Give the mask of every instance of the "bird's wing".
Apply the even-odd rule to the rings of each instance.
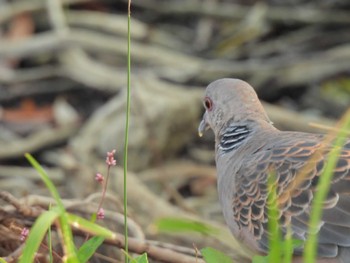
[[[280,220],[282,231],[286,232],[287,226],[290,225],[295,239],[305,240],[308,233],[308,223],[311,204],[319,177],[323,172],[330,147],[324,147],[320,137],[310,136],[302,136],[287,136],[271,147],[264,147],[248,156],[236,175],[235,191],[233,205],[234,219],[241,228],[247,228],[252,236],[253,235],[263,250],[268,250],[268,232],[267,228],[268,212],[267,204],[268,192],[267,178],[271,173],[275,181]],[[338,246],[350,246],[350,141],[347,141],[340,154],[333,176],[329,192],[323,204],[323,216],[319,226],[319,256],[336,256]]]

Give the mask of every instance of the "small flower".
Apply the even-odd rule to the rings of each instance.
[[[102,183],[104,180],[104,178],[102,174],[100,173],[96,173],[95,178],[96,181],[100,183]]]
[[[25,227],[24,227],[21,232],[20,236],[20,240],[23,241],[25,241],[29,233],[29,229]]]
[[[115,149],[110,152],[107,152],[106,163],[107,165],[111,166],[115,166],[116,164],[116,160],[114,159],[114,155],[116,151]]]
[[[102,208],[100,208],[97,213],[97,219],[104,219],[105,215],[104,209]]]

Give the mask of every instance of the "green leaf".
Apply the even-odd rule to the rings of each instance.
[[[218,233],[218,229],[210,225],[204,223],[189,219],[177,218],[162,218],[155,223],[156,226],[159,231],[168,232],[195,232],[207,235],[214,235]]]
[[[57,209],[54,208],[50,210],[43,213],[38,217],[30,231],[26,241],[22,256],[21,257],[19,263],[32,262],[34,262],[34,257],[46,233],[51,226],[52,222],[58,218],[60,214],[61,210]]]
[[[0,258],[0,263],[7,263],[1,256]]]
[[[64,206],[58,192],[53,183],[50,179],[48,175],[41,165],[28,153],[26,153],[25,156],[30,163],[37,171],[41,178],[44,182],[51,193],[57,204],[57,208],[59,211],[60,217],[59,215],[60,230],[62,231],[64,252],[65,251],[66,262],[69,263],[79,262],[76,253],[76,249],[74,244],[72,232],[70,227],[68,223],[67,214]]]
[[[95,212],[93,213],[92,214],[90,218],[90,221],[94,223],[95,221],[96,223],[97,217],[97,213]]]
[[[201,253],[206,263],[231,263],[233,262],[232,259],[223,253],[219,251],[209,247],[201,249]]]
[[[41,165],[35,160],[33,156],[28,153],[26,153],[25,156],[30,163],[37,171],[44,183],[51,193],[57,204],[60,209],[65,210],[62,202],[58,192],[53,183],[50,179],[48,175]]]
[[[213,237],[214,238],[227,246],[232,248],[237,251],[239,255],[246,258],[250,258],[254,255],[252,251],[248,249],[235,239],[227,228],[219,228],[208,223],[205,223],[190,219],[178,218],[162,218],[155,222],[155,226],[156,230],[164,232],[171,232],[175,233],[182,232],[194,232]]]
[[[133,259],[133,262],[140,263],[148,263],[148,261],[147,254],[145,253]]]
[[[67,213],[67,217],[69,224],[73,225],[75,227],[84,230],[85,232],[89,232],[92,235],[100,236],[106,238],[114,238],[115,234],[110,230],[88,220],[73,214]]]
[[[270,262],[268,260],[268,256],[254,256],[252,260],[252,263],[266,263]]]
[[[78,257],[80,262],[87,262],[90,257],[94,254],[97,249],[103,242],[105,238],[100,236],[94,236],[87,241],[79,248],[78,253]]]

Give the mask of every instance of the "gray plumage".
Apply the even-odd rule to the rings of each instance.
[[[268,252],[267,214],[267,178],[269,171],[274,170],[277,186],[277,193],[282,231],[286,231],[287,224],[291,226],[294,238],[303,240],[307,239],[310,207],[318,180],[323,170],[330,146],[325,143],[323,135],[297,132],[288,132],[280,131],[273,126],[261,104],[253,88],[246,82],[236,79],[221,79],[211,83],[206,90],[204,101],[205,113],[199,127],[200,136],[207,128],[213,129],[215,136],[216,164],[218,177],[218,188],[219,198],[226,222],[234,236],[259,253]],[[350,262],[348,256],[350,249],[350,140],[347,141],[342,150],[334,172],[329,192],[323,206],[323,216],[319,226],[318,262]],[[303,253],[302,248],[294,250],[296,255]]]

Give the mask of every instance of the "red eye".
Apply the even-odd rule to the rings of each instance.
[[[210,98],[206,97],[204,100],[204,104],[205,108],[209,111],[211,111],[213,106],[212,100]]]

